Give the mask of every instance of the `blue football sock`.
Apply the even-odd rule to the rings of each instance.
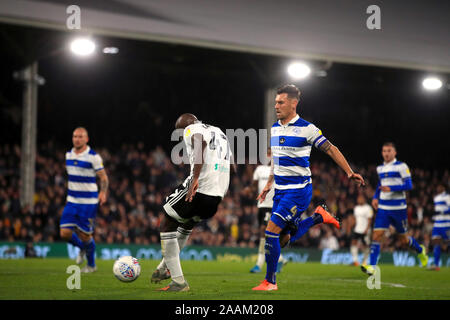
[[[95,265],[95,249],[96,247],[95,242],[93,238],[92,238],[87,242],[85,244],[86,248],[86,252],[87,264],[92,267],[96,266]]]
[[[436,245],[434,248],[434,263],[436,267],[439,267],[440,257],[441,253],[441,249],[440,245]]]
[[[265,238],[265,249],[266,253],[265,255],[267,267],[266,275],[265,279],[270,282],[274,284],[276,283],[276,276],[277,266],[281,250],[279,238],[279,234],[274,233],[267,231],[265,233],[266,237]]]
[[[414,238],[410,236],[409,239],[409,246],[414,249],[417,253],[421,253],[422,251],[422,249],[419,244]]]
[[[68,243],[70,243],[75,246],[80,248],[82,251],[85,247],[84,243],[83,243],[75,232],[72,232],[72,236]]]
[[[290,243],[294,242],[303,236],[311,227],[323,221],[323,219],[319,222],[317,218],[313,216],[318,215],[316,214],[315,214],[311,217],[309,217],[303,220],[299,223],[298,228],[295,234],[293,236],[291,233]],[[319,214],[318,217],[322,218]]]
[[[378,259],[380,252],[380,244],[377,242],[372,242],[370,249],[370,265],[374,265],[373,266],[377,264]]]
[[[314,225],[318,224],[323,223],[323,219],[322,215],[318,214],[319,213],[315,213],[311,216],[314,221]]]

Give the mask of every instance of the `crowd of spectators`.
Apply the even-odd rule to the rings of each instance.
[[[148,151],[143,143],[121,145],[117,150],[96,149],[103,159],[110,182],[108,201],[98,211],[94,236],[97,243],[158,244],[163,201],[185,178],[189,172],[188,165],[175,165],[160,146]],[[59,221],[64,207],[67,188],[67,175],[65,169],[65,150],[57,147],[51,142],[40,146],[36,159],[35,194],[33,208],[20,205],[20,146],[0,145],[0,241],[18,241],[49,242],[59,241]],[[342,228],[338,230],[323,224],[310,229],[308,233],[292,246],[296,247],[344,249],[349,247],[354,220],[353,211],[358,194],[364,194],[370,203],[377,180],[375,165],[357,168],[368,184],[365,188],[357,188],[333,162],[313,162],[311,166],[313,181],[313,200],[305,216],[310,215],[317,204],[325,201],[330,209],[342,220]],[[217,214],[211,219],[200,223],[190,237],[188,244],[215,246],[235,246],[256,248],[259,240],[255,195],[244,191],[245,187],[251,184],[255,165],[239,165],[238,174],[231,177],[229,191],[219,206]],[[448,188],[450,180],[449,170],[441,172],[411,167],[414,188],[408,194],[408,211],[409,233],[430,248],[434,197],[438,183],[444,183]],[[389,231],[381,249],[392,251],[401,247],[394,234]]]

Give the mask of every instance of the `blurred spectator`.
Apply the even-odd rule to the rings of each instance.
[[[339,246],[337,238],[336,238],[331,230],[332,229],[327,229],[324,237],[320,240],[319,249],[325,249],[338,250],[339,248]]]

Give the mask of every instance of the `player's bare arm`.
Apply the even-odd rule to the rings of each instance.
[[[267,194],[271,189],[274,180],[274,176],[272,173],[269,177],[267,182],[266,185],[262,191],[258,196],[256,200],[259,200],[261,204],[265,199]]]
[[[106,202],[107,198],[107,192],[109,184],[109,180],[105,170],[103,169],[98,171],[97,172],[97,177],[98,175],[100,181],[99,184],[100,184],[99,201],[100,205],[102,205]]]
[[[337,147],[332,144],[331,142],[327,141],[320,146],[320,150],[324,152],[330,156],[346,173],[348,178],[357,182],[358,186],[365,186],[365,184],[364,180],[360,174],[353,172],[353,171],[344,156]]]
[[[193,180],[185,198],[186,201],[191,202],[198,188],[198,181],[203,164],[203,157],[204,151],[207,145],[201,134],[197,133],[191,137],[191,142],[193,146],[194,167],[193,168]]]
[[[258,196],[256,200],[259,200],[261,204],[264,200],[265,200],[266,196],[271,189],[272,185],[274,181],[274,168],[273,157],[271,160],[271,173],[265,186],[261,193]]]

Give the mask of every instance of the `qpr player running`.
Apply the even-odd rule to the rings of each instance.
[[[407,214],[406,191],[411,190],[413,186],[410,171],[406,163],[396,160],[396,146],[391,142],[385,142],[382,147],[382,156],[384,160],[383,164],[377,167],[377,173],[379,178],[379,182],[372,200],[372,205],[377,212],[376,214],[370,254],[370,265],[361,265],[361,270],[369,275],[373,275],[376,271],[375,266],[377,265],[380,252],[380,242],[384,237],[385,232],[391,224],[400,235],[400,239],[403,245],[407,245],[416,251],[422,266],[426,266],[428,261],[425,246],[419,244],[412,236],[408,236],[407,231]]]
[[[301,215],[309,206],[312,196],[312,185],[311,172],[309,166],[309,157],[313,145],[327,154],[346,172],[348,178],[355,181],[360,185],[364,185],[364,179],[352,170],[342,153],[323,136],[321,131],[313,124],[299,117],[296,110],[300,95],[299,89],[294,85],[284,85],[278,89],[275,101],[275,110],[278,121],[271,127],[271,146],[273,158],[272,167],[272,172],[266,185],[257,199],[263,202],[274,183],[275,192],[271,217],[265,232],[266,240],[265,244],[267,269],[265,278],[254,290],[270,291],[268,290],[279,290],[276,281],[276,270],[281,248],[289,242],[294,242],[307,232],[311,227],[320,223],[332,224],[339,229],[340,224],[327,210],[325,205],[318,206],[311,217],[301,220]]]
[[[443,243],[448,241],[450,237],[450,194],[447,193],[443,184],[439,184],[437,187],[437,194],[434,198],[434,208],[435,213],[433,217],[434,223],[432,234],[432,240],[434,248],[434,260],[433,265],[428,269],[437,271],[440,270],[440,263],[441,247]]]
[[[157,283],[165,279],[172,278],[172,282],[158,291],[188,291],[190,288],[183,275],[179,254],[185,245],[194,226],[202,220],[212,218],[217,211],[218,206],[227,192],[230,179],[230,165],[231,151],[226,135],[217,127],[202,123],[194,115],[186,113],[180,116],[176,122],[175,129],[184,129],[183,138],[186,145],[192,172],[186,179],[172,194],[167,197],[163,207],[165,214],[161,221],[160,234],[163,259],[151,276],[151,282]]]
[[[73,149],[66,153],[66,168],[68,175],[68,187],[67,202],[64,208],[60,222],[60,235],[62,239],[81,249],[75,263],[82,264],[87,257],[87,265],[81,271],[86,273],[93,272],[97,270],[95,262],[95,242],[92,236],[94,229],[94,223],[98,207],[98,203],[103,204],[107,201],[108,178],[103,166],[102,159],[96,152],[87,145],[89,139],[87,130],[83,127],[79,127],[74,130],[72,139],[73,143]],[[100,193],[97,188],[96,177],[100,178]]]

